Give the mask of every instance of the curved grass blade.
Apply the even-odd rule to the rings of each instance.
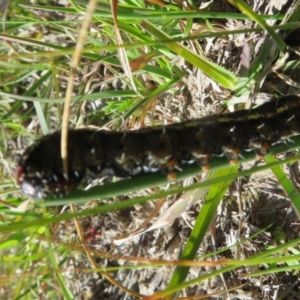
[[[232,73],[225,69],[211,62],[197,54],[192,51],[186,47],[176,42],[172,42],[172,38],[164,32],[160,30],[148,21],[143,21],[141,25],[157,40],[162,42],[169,41],[164,45],[185,59],[193,65],[197,67],[214,80],[226,88],[233,89],[235,88],[237,82],[237,78]]]
[[[246,15],[256,23],[260,25],[264,30],[269,33],[270,36],[274,39],[277,44],[278,48],[283,52],[286,46],[284,42],[272,27],[268,26],[268,25],[257,13],[252,10],[248,4],[241,0],[228,0],[231,4],[235,6]]]
[[[294,186],[283,171],[280,165],[276,166],[273,166],[271,169],[281,185],[286,195],[291,201],[291,203],[294,209],[298,215],[299,218],[300,216],[300,197]],[[270,164],[272,163],[277,162],[276,158],[272,156],[266,156],[264,159],[266,163]]]
[[[198,249],[216,213],[217,208],[219,205],[225,193],[231,184],[232,180],[225,180],[217,184],[212,185],[199,214],[188,241],[186,245],[180,258],[182,260],[194,260],[197,254]],[[186,267],[178,266],[175,270],[172,277],[167,289],[173,289],[179,284],[184,282],[188,274],[190,268]],[[238,167],[236,164],[236,166],[220,170],[217,171],[211,174],[210,179],[215,178],[224,177],[224,175],[233,174],[237,171]]]

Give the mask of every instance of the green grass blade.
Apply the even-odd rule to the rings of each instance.
[[[280,166],[275,166],[271,168],[271,169],[281,185],[286,194],[286,196],[291,200],[291,204],[297,213],[299,217],[300,215],[300,196],[299,194],[292,183],[287,177]],[[264,159],[266,163],[270,164],[275,162],[277,161],[275,157],[271,156],[266,156]]]
[[[190,235],[189,239],[184,249],[180,259],[185,260],[194,260],[196,256],[199,247],[216,213],[218,207],[225,193],[233,180],[224,180],[217,184],[211,186],[210,190],[205,200],[192,231]],[[189,272],[189,268],[180,266],[175,269],[172,277],[168,287],[165,291],[168,296],[168,289],[174,290],[179,284],[184,282]],[[211,179],[226,176],[224,175],[232,174],[236,173],[238,166],[232,166],[222,170],[217,171],[209,176]]]
[[[269,33],[270,36],[274,39],[277,44],[278,48],[282,51],[284,51],[286,46],[284,42],[272,27],[268,26],[266,22],[257,13],[252,10],[248,4],[241,0],[228,0],[231,4],[235,6],[247,16],[258,24],[265,30]]]
[[[168,43],[165,43],[166,46],[177,54],[184,58],[193,65],[197,67],[201,70],[207,75],[216,81],[221,85],[225,87],[230,89],[234,89],[237,82],[237,78],[232,73],[225,69],[211,62],[197,54],[192,51],[186,47],[178,43],[172,43],[172,38],[149,22],[143,20],[142,25],[145,29],[149,33],[154,36],[154,38],[162,42],[168,41]]]

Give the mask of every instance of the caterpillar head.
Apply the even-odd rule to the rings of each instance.
[[[64,174],[63,169],[62,160],[60,156],[60,133],[55,133],[44,137],[34,144],[25,150],[24,154],[19,157],[16,173],[16,180],[21,188],[22,192],[28,196],[39,199],[44,198],[51,194],[62,195],[75,188],[79,185],[83,177],[84,172],[81,166],[80,161],[76,164],[78,160],[77,153],[79,151],[67,151],[70,157],[68,161],[73,163],[72,170],[69,174]],[[69,149],[70,148],[76,149],[76,145],[70,143]],[[72,136],[68,141],[72,143]]]

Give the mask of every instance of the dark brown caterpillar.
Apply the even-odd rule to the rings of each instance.
[[[25,194],[36,198],[42,198],[51,193],[64,193],[77,187],[86,173],[91,172],[98,176],[111,175],[122,177],[133,176],[144,173],[161,171],[167,174],[170,179],[174,179],[176,173],[182,164],[196,162],[203,167],[208,167],[211,156],[225,155],[233,164],[238,158],[241,150],[254,150],[258,156],[264,156],[268,151],[270,146],[300,132],[300,98],[296,96],[286,96],[264,104],[253,110],[242,110],[232,113],[208,116],[203,118],[170,125],[123,132],[97,131],[88,129],[70,130],[68,136],[68,158],[69,174],[64,174],[60,154],[60,132],[53,133],[42,138],[26,150],[18,162],[17,175],[17,180]]]

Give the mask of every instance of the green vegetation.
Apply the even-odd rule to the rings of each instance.
[[[116,130],[129,129],[185,119],[196,113],[207,114],[224,103],[232,106],[232,95],[244,100],[252,93],[261,91],[276,95],[286,94],[290,74],[299,68],[299,58],[284,41],[289,32],[299,27],[300,1],[288,11],[284,7],[272,14],[261,13],[268,8],[263,5],[255,12],[241,0],[229,1],[221,7],[213,2],[200,8],[191,2],[185,3],[156,1],[126,0],[119,3],[115,1],[77,1],[63,2],[38,1],[33,2],[16,0],[9,3],[2,17],[0,39],[0,126],[1,130],[0,145],[1,163],[0,250],[2,262],[0,266],[1,299],[34,299],[46,297],[52,299],[101,299],[120,290],[120,299],[124,299],[126,291],[133,300],[148,295],[154,295],[146,299],[159,299],[192,295],[192,288],[226,298],[242,292],[254,297],[250,288],[257,279],[262,280],[255,292],[262,297],[264,284],[280,284],[283,290],[293,283],[300,265],[298,231],[291,226],[275,208],[269,212],[271,218],[257,221],[258,215],[252,215],[252,210],[259,211],[260,199],[269,199],[267,193],[277,195],[276,188],[239,191],[239,177],[248,182],[258,172],[272,170],[296,212],[300,212],[298,191],[283,171],[282,163],[290,164],[298,160],[295,154],[280,160],[273,155],[299,148],[300,138],[293,138],[294,143],[276,146],[265,160],[265,164],[237,171],[238,165],[230,167],[225,159],[215,159],[207,180],[182,187],[181,181],[167,188],[164,174],[153,174],[95,187],[88,191],[76,190],[65,197],[37,202],[27,202],[14,181],[17,154],[40,136],[61,129],[64,123],[73,128],[94,125]],[[150,232],[149,241],[139,240],[139,249],[132,251],[138,245],[129,241],[113,251],[109,249],[109,241],[120,234],[128,234],[141,224],[139,218],[146,220],[155,200],[165,198],[170,201],[180,194],[187,206],[189,191],[196,189],[205,194],[210,187],[203,206],[195,195],[192,200],[202,207],[198,216],[196,203],[188,220],[193,222],[192,232],[183,233],[174,253],[164,257],[165,247],[158,248],[159,238]],[[132,276],[140,283],[162,271],[161,283],[145,292],[123,278]],[[229,205],[238,216],[231,215],[223,222],[214,218],[220,205]],[[195,104],[191,105],[193,114],[181,114],[181,108],[188,105],[188,92],[181,92],[188,86]],[[177,176],[179,180],[199,174],[198,167],[190,166]],[[90,101],[105,99],[102,110],[96,112],[87,110]],[[64,108],[68,107],[65,97],[70,86],[70,116],[64,116]],[[242,214],[241,201],[255,206]],[[252,153],[243,153],[242,163],[254,159]],[[218,242],[217,231],[227,238],[226,243]],[[173,213],[178,218],[181,214],[179,207],[175,207]],[[171,233],[165,237],[165,243],[173,238]],[[97,296],[96,290],[99,286],[103,294]],[[247,236],[243,231],[247,225],[250,229]],[[169,230],[161,227],[162,236]],[[273,71],[278,71],[278,77],[273,78]],[[185,225],[177,224],[179,232]],[[264,235],[269,236],[264,240],[257,241]],[[244,49],[246,40],[250,50]],[[284,56],[289,50],[290,60]],[[96,228],[96,234],[87,233]],[[79,41],[85,46],[78,48]],[[279,241],[276,232],[281,232]]]

